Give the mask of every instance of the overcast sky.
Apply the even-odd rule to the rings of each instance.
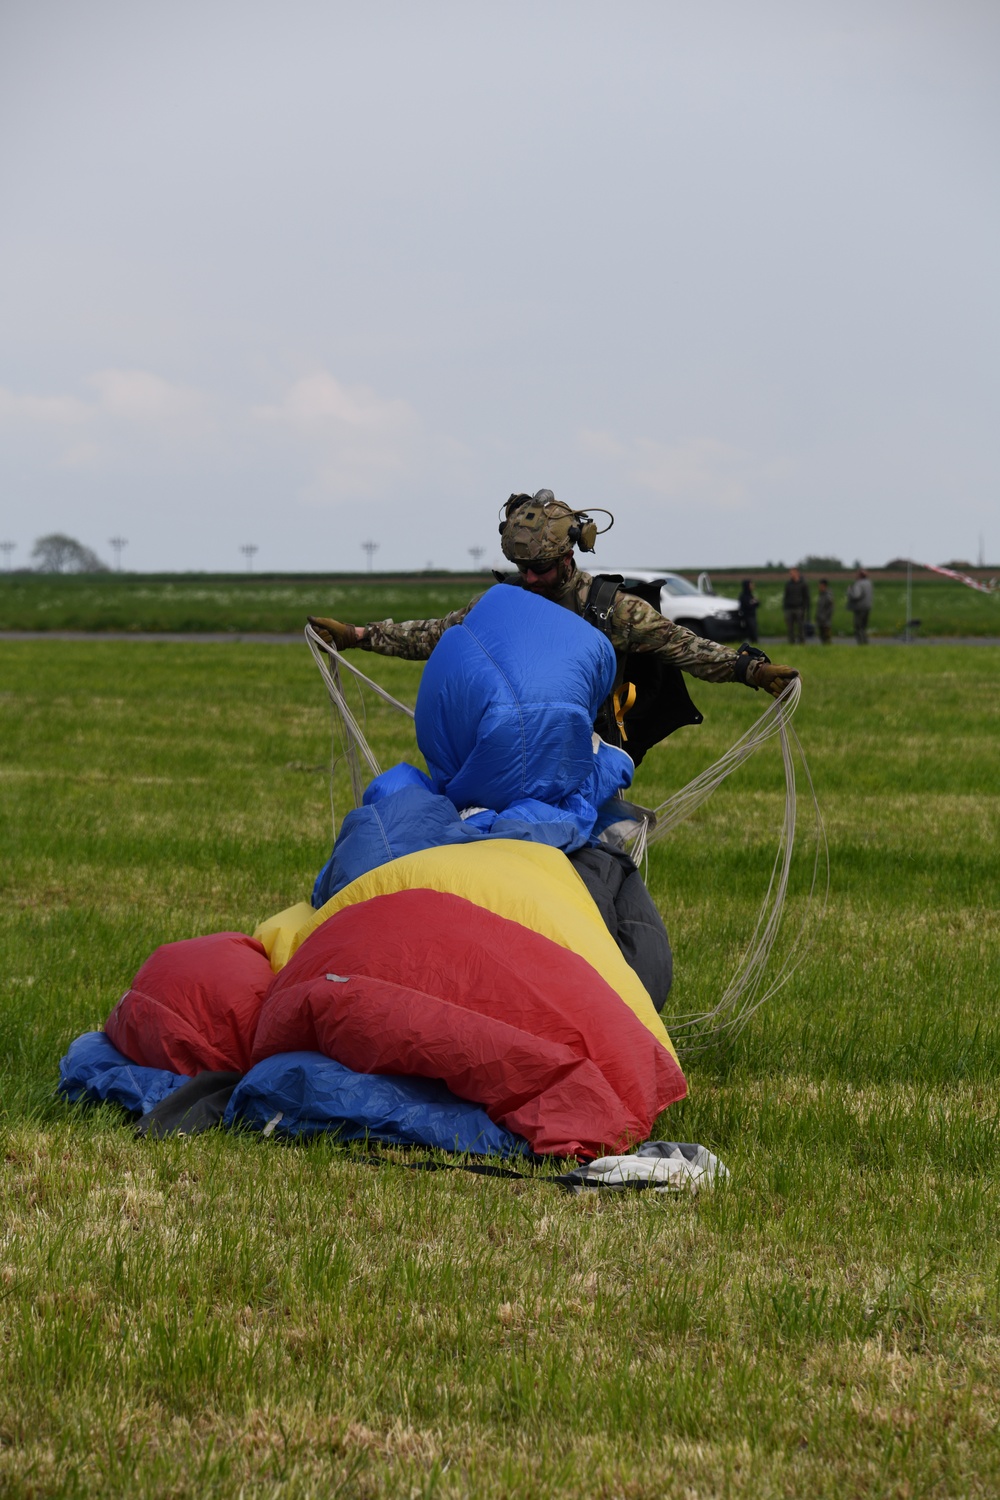
[[[110,536],[127,537],[126,567],[242,569],[241,544],[257,544],[256,570],[363,568],[362,541],[377,541],[376,567],[470,566],[470,546],[499,557],[496,512],[510,491],[548,487],[575,506],[608,506],[618,519],[595,559],[605,565],[751,564],[824,552],[877,565],[900,553],[930,561],[1000,555],[1000,171],[1000,4],[991,0],[501,0],[351,0],[2,0],[0,21],[0,530],[23,565],[38,534],[66,530],[108,558]]]

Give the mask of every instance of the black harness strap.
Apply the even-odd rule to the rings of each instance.
[[[617,719],[613,693],[602,706],[595,722],[595,728],[603,740],[626,749],[637,767],[650,748],[682,726],[702,723],[703,717],[691,699],[681,670],[652,652],[621,652],[616,650],[618,665],[617,682],[630,681],[636,688],[635,704],[624,716],[626,738],[624,743]],[[615,602],[624,582],[622,575],[595,575],[581,615],[610,638]]]
[[[624,581],[622,575],[595,575],[581,614],[583,618],[610,637],[615,601]]]

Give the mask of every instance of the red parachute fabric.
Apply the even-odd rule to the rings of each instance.
[[[247,1071],[262,1002],[275,977],[262,944],[243,933],[225,932],[164,945],[154,951],[106,1022],[105,1031],[112,1044],[133,1063],[189,1075],[204,1071]]]
[[[480,1103],[495,1122],[523,1136],[539,1154],[592,1156],[624,1148],[647,1135],[656,1115],[687,1092],[679,1064],[589,963],[547,937],[458,896],[418,887],[375,897],[335,912],[308,937],[275,979],[260,1014],[252,1060],[296,1050],[317,1050],[360,1072],[412,1075],[442,1079],[458,1096]]]

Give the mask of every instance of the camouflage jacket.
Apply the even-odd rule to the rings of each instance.
[[[736,653],[725,646],[699,636],[663,617],[652,605],[637,596],[620,592],[615,601],[609,638],[619,656],[634,652],[653,652],[697,678],[714,682],[733,681]],[[447,628],[462,622],[481,596],[440,619],[404,621],[397,624],[390,620],[368,624],[359,647],[383,655],[425,661]],[[582,615],[593,579],[591,574],[576,568],[551,600]],[[516,578],[506,586],[520,586]]]

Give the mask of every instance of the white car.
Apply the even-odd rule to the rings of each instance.
[[[663,616],[699,635],[722,642],[744,639],[745,631],[741,624],[738,600],[714,594],[708,574],[700,574],[698,587],[677,573],[664,570],[633,569],[627,568],[609,569],[601,568],[602,572],[620,572],[623,576],[625,589],[644,598],[656,607]]]

